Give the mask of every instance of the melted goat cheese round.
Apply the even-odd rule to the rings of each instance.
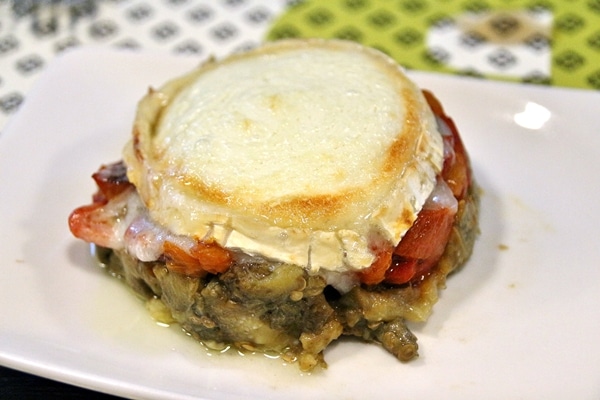
[[[323,268],[334,271],[356,270],[370,266],[374,259],[373,241],[385,240],[395,246],[409,228],[432,190],[443,161],[443,145],[432,114],[420,91],[393,60],[378,52],[350,42],[318,40],[292,40],[268,44],[258,49],[217,62],[213,61],[157,90],[152,90],[140,103],[132,140],[124,152],[129,178],[136,186],[152,217],[176,234],[216,240],[222,246],[316,270]]]

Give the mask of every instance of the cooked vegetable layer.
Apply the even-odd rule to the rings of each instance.
[[[302,267],[238,255],[225,272],[197,277],[181,274],[167,267],[167,261],[143,262],[133,258],[124,250],[116,251],[105,249],[99,252],[100,258],[110,272],[121,277],[142,297],[153,303],[162,303],[154,315],[165,322],[177,322],[186,331],[209,347],[220,350],[232,346],[243,351],[278,352],[286,361],[297,361],[302,370],[309,371],[318,366],[325,367],[323,352],[330,343],[343,335],[352,335],[366,341],[379,343],[400,360],[409,361],[418,355],[417,339],[406,326],[405,321],[422,321],[426,319],[438,297],[438,290],[444,287],[448,274],[460,267],[470,256],[478,230],[477,226],[478,192],[472,184],[467,193],[459,203],[449,241],[439,262],[421,278],[402,285],[383,283],[375,285],[360,285],[345,293],[335,290],[322,275],[311,275]]]

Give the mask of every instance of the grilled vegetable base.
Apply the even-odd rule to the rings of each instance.
[[[239,256],[226,272],[197,278],[169,271],[164,261],[142,262],[121,251],[99,248],[98,257],[110,273],[121,278],[139,295],[147,301],[154,317],[162,322],[179,324],[188,333],[211,349],[220,350],[232,347],[243,351],[277,353],[287,362],[298,362],[301,371],[310,371],[317,367],[326,367],[323,352],[328,345],[342,335],[355,336],[367,342],[379,343],[401,361],[408,361],[418,356],[417,338],[407,327],[405,321],[425,321],[438,298],[438,292],[445,287],[447,276],[464,264],[471,254],[478,231],[478,215],[479,199],[477,185],[471,185],[467,195],[460,203],[451,235],[441,260],[428,274],[401,286],[384,284],[358,286],[343,295],[327,284],[325,278],[319,275],[311,275],[302,267]]]

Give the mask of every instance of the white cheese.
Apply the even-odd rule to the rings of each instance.
[[[395,246],[412,224],[434,186],[443,161],[443,144],[432,113],[418,88],[407,78],[402,69],[382,53],[349,42],[316,40],[294,40],[269,44],[251,52],[210,63],[149,93],[140,103],[133,138],[124,151],[129,178],[136,186],[153,219],[175,234],[202,239],[212,238],[224,247],[305,267],[314,271],[321,269],[340,272],[368,268],[375,258],[371,243],[383,239]]]

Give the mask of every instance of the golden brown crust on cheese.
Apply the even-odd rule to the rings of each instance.
[[[261,245],[255,242],[258,232],[269,230],[276,236],[291,236],[298,251],[310,253],[312,247],[331,246],[321,241],[323,235],[336,235],[338,259],[349,252],[342,246],[348,235],[366,238],[376,234],[395,245],[410,226],[435,183],[435,176],[441,168],[442,159],[441,142],[432,114],[421,93],[394,62],[381,53],[349,42],[310,39],[278,42],[219,61],[211,60],[190,73],[148,93],[140,102],[131,141],[124,153],[129,178],[137,188],[152,217],[176,233],[205,238],[215,224],[236,234],[215,238],[224,247],[242,247],[251,252],[263,252]],[[289,53],[318,58],[311,53],[322,50],[329,53],[350,53],[349,61],[356,58],[380,73],[378,77],[397,99],[389,99],[390,109],[385,115],[376,114],[383,125],[399,124],[393,137],[373,126],[374,132],[362,132],[360,139],[345,138],[343,131],[352,128],[354,121],[349,121],[336,132],[326,132],[327,139],[333,142],[316,162],[307,163],[303,158],[277,160],[283,168],[272,175],[284,174],[277,185],[292,188],[282,194],[270,194],[271,187],[254,183],[253,171],[244,171],[237,181],[229,176],[208,176],[200,162],[194,168],[189,161],[189,154],[175,154],[172,144],[189,133],[172,134],[164,129],[166,115],[176,113],[174,102],[187,89],[212,71],[252,60],[269,60],[275,56]],[[356,257],[344,259],[348,268],[366,268],[373,258],[365,241]],[[264,95],[268,110],[279,113],[285,107],[287,92]],[[348,161],[361,164],[356,168],[365,173],[348,173],[338,154],[349,150]],[[287,262],[296,256],[270,242],[273,256]],[[354,149],[346,150],[355,141],[365,147],[368,157],[360,156],[352,161]],[[229,164],[237,163],[236,156],[221,155],[217,146],[199,157],[230,157]],[[294,186],[298,172],[305,169],[306,175],[315,176],[311,182]],[[333,263],[326,260],[311,260],[304,255],[306,265],[325,266]],[[240,117],[239,125],[242,133],[257,122]],[[185,153],[193,152],[195,142],[205,138],[189,136]],[[355,110],[357,119],[379,111]],[[218,144],[229,148],[233,142],[225,140]],[[238,238],[237,242],[227,243],[229,237]],[[183,203],[175,205],[174,196]],[[200,123],[212,123],[209,118]],[[283,120],[283,130],[289,121]],[[240,135],[240,141],[249,140]],[[305,83],[298,77],[300,86]],[[325,254],[316,250],[313,254]]]
[[[212,185],[195,176],[186,175],[186,165],[172,165],[172,160],[164,159],[164,154],[159,147],[153,145],[152,138],[162,116],[168,109],[170,99],[176,96],[182,88],[188,85],[199,76],[220,65],[231,63],[260,54],[273,54],[310,44],[321,43],[321,46],[332,49],[347,50],[348,44],[343,42],[319,41],[308,40],[299,42],[282,42],[261,48],[254,53],[240,53],[220,62],[212,59],[198,69],[185,76],[171,82],[160,89],[150,89],[148,94],[140,103],[133,134],[135,143],[134,147],[137,160],[141,163],[156,164],[156,170],[172,170],[172,174],[177,175],[182,186],[189,187],[189,191],[217,205],[228,207],[240,206],[249,212],[269,211],[271,221],[279,221],[288,220],[289,226],[298,226],[308,223],[320,225],[317,221],[324,219],[328,222],[344,209],[375,192],[386,182],[395,179],[402,174],[402,170],[410,167],[422,136],[421,113],[417,108],[424,107],[418,91],[402,89],[401,94],[406,110],[406,122],[396,138],[383,153],[373,155],[373,159],[382,159],[379,173],[374,176],[369,185],[361,188],[354,187],[351,192],[327,194],[313,193],[300,194],[277,203],[271,202],[260,203],[251,198],[244,197],[244,193],[229,192],[225,189]],[[388,69],[392,80],[401,80],[403,84],[408,84],[407,78],[399,73],[397,65],[389,65],[388,61],[370,49],[362,48],[377,57],[381,68]],[[136,167],[130,165],[129,174],[136,187],[145,186],[145,180],[137,179]],[[147,146],[140,146],[143,141]]]

